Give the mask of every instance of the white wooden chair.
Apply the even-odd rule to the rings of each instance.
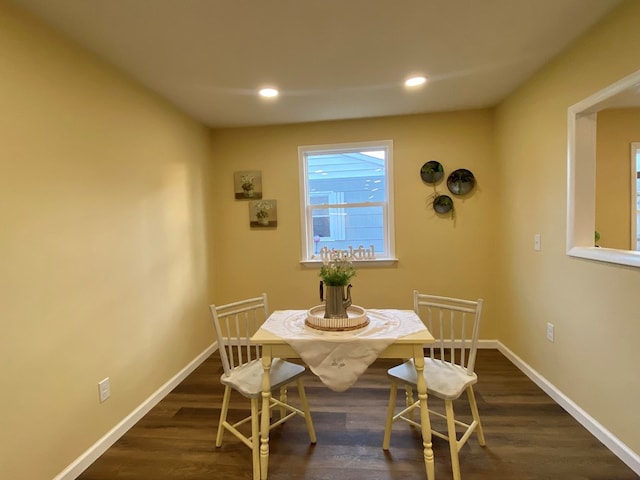
[[[459,452],[473,432],[476,432],[479,444],[484,447],[485,440],[473,390],[473,386],[478,379],[474,371],[480,322],[483,300],[472,301],[424,294],[414,291],[414,310],[421,318],[437,341],[429,347],[429,355],[425,357],[424,375],[427,387],[427,394],[444,400],[445,414],[428,409],[430,414],[446,419],[447,434],[432,430],[432,434],[449,442],[453,476],[455,480],[460,480]],[[414,419],[412,412],[420,406],[418,401],[414,401],[413,388],[417,383],[417,375],[413,360],[408,361],[387,371],[391,382],[391,389],[383,445],[384,451],[389,449],[392,424],[398,420],[402,420],[414,426],[421,426]],[[455,418],[453,404],[466,390],[472,414],[472,423],[465,423]],[[394,415],[397,391],[399,383],[406,387],[406,408]],[[457,432],[457,426],[462,427],[461,436]]]
[[[259,423],[263,369],[259,346],[249,344],[249,340],[268,316],[268,307],[267,296],[264,292],[261,296],[219,306],[210,305],[217,337],[218,345],[224,371],[220,379],[225,388],[216,440],[216,447],[221,447],[224,431],[228,430],[252,450],[253,472],[253,480],[260,480],[260,463],[259,458],[260,438]],[[272,419],[270,429],[282,424],[293,416],[298,415],[305,418],[311,443],[316,443],[316,437],[302,379],[306,367],[274,357],[270,373],[272,390],[279,390],[279,396],[272,396],[269,415]],[[250,400],[250,416],[231,424],[227,419],[232,389]],[[301,409],[289,404],[287,398],[287,385],[297,382]],[[239,428],[247,422],[251,423],[251,434],[242,433]],[[274,422],[271,409],[276,406],[281,413]]]

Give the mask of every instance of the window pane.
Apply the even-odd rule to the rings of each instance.
[[[320,238],[314,239],[319,251],[324,247],[330,249],[342,250],[357,249],[361,246],[365,249],[372,249],[375,253],[380,254],[384,252],[383,206],[371,206],[369,207],[349,207],[341,208],[339,213],[330,216],[329,224],[334,226],[334,230],[339,230],[344,233],[338,236],[334,231],[330,231],[328,235],[323,235],[324,231],[319,229],[316,233]],[[319,210],[313,209],[314,231],[316,226],[316,219],[321,219],[315,215]]]
[[[313,198],[315,192],[327,192],[340,193],[343,197],[342,202],[349,203],[380,201],[386,201],[385,182],[385,156],[383,151],[368,152],[334,153],[307,156],[308,186],[309,197]],[[329,203],[339,203],[333,201]]]
[[[310,205],[331,204],[336,205],[384,202],[386,198],[385,185],[385,170],[384,165],[385,151],[373,151],[371,152],[353,152],[307,155],[309,177],[308,181],[309,201]],[[373,207],[312,209],[314,236],[320,236],[320,241],[313,243],[320,248],[326,246],[330,249],[348,250],[350,246],[355,250],[361,245],[366,248],[373,248],[380,253],[384,252],[384,244],[383,207]]]
[[[329,217],[326,215],[317,215],[317,210],[313,217],[313,228],[314,242],[317,243],[319,242],[315,240],[315,237],[326,238],[331,236],[331,233]]]

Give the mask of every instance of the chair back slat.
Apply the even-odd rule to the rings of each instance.
[[[477,346],[479,335],[479,326],[483,303],[482,298],[475,301],[454,298],[422,294],[414,290],[414,310],[420,317],[436,340],[428,349],[428,354],[431,358],[457,365],[466,369],[468,374],[472,374],[474,370]]]
[[[219,350],[225,374],[229,375],[232,370],[261,357],[260,345],[250,345],[250,338],[259,328],[268,316],[268,308],[267,297],[264,292],[261,296],[218,306],[214,304],[210,306],[217,338]]]
[[[466,358],[467,340],[466,331],[467,319],[467,315],[464,311],[461,315],[461,344],[460,348],[461,358],[460,362],[462,365],[466,365]],[[453,315],[453,312],[450,313]]]

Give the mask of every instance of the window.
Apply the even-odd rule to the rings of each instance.
[[[302,262],[318,262],[323,260],[331,250],[345,251],[354,256],[356,261],[374,261],[395,260],[393,223],[392,160],[392,141],[387,141],[361,143],[299,147],[301,207]]]

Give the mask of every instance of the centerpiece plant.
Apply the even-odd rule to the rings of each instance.
[[[320,270],[319,275],[322,279],[320,283],[320,300],[325,302],[325,311],[324,318],[332,319],[337,318],[341,319],[348,318],[347,309],[351,304],[351,286],[350,281],[356,274],[356,270],[352,262],[352,258],[343,252],[338,252],[332,251],[329,260],[324,262]],[[326,289],[326,298],[323,294]]]
[[[333,254],[331,260],[324,262],[320,270],[319,275],[326,286],[345,286],[349,284],[351,279],[356,275],[356,270],[351,258],[347,255],[339,254]]]

